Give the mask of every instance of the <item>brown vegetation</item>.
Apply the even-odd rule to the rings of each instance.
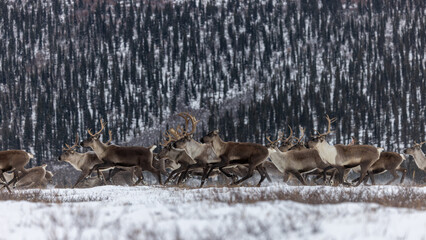
[[[293,201],[308,204],[337,204],[346,202],[359,203],[374,203],[389,207],[410,208],[421,210],[426,210],[426,202],[423,200],[426,199],[426,193],[421,193],[414,187],[398,187],[396,191],[389,192],[388,189],[380,189],[368,191],[360,191],[354,188],[341,188],[340,190],[336,191],[334,187],[332,191],[327,191],[326,188],[318,188],[306,189],[302,187],[298,187],[294,188],[288,189],[285,188],[278,191],[271,191],[267,189],[261,189],[255,194],[241,194],[241,191],[237,188],[229,188],[228,194],[224,194],[218,189],[213,190],[214,201],[225,202],[229,204],[250,203],[254,203],[262,201],[274,201],[278,200]]]

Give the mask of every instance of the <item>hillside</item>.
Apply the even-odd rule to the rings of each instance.
[[[264,142],[266,136],[275,135],[289,124],[295,128],[300,125],[307,128],[308,136],[314,129],[325,130],[325,113],[337,118],[332,143],[348,143],[353,135],[362,142],[381,146],[397,152],[412,142],[426,140],[426,66],[426,4],[422,0],[370,1],[348,1],[344,4],[339,1],[261,1],[255,0],[233,1],[114,1],[104,0],[0,1],[0,149],[22,148],[35,153],[37,165],[58,157],[64,143],[72,143],[77,132],[84,136],[87,128],[98,129],[100,117],[105,119],[116,143],[147,145],[157,143],[166,127],[176,124],[176,113],[189,110],[201,120],[196,137],[217,127],[226,140]]]

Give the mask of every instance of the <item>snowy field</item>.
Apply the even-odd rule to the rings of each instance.
[[[156,186],[123,187],[119,186],[106,186],[87,189],[58,189],[14,191],[15,197],[24,196],[31,201],[0,200],[0,239],[418,239],[426,239],[426,187],[401,187],[395,186],[349,187],[310,186],[306,187],[291,186],[281,183],[274,183],[260,187],[236,187],[180,188]],[[393,207],[400,202],[405,207]]]

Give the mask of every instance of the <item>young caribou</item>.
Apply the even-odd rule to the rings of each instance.
[[[335,118],[331,119],[327,114],[326,118],[328,122],[328,128],[327,132],[322,134],[317,131],[318,135],[313,136],[314,138],[308,142],[309,147],[317,150],[322,159],[333,167],[337,169],[340,183],[344,183],[343,181],[345,169],[354,167],[359,166],[361,167],[361,174],[357,186],[363,181],[366,175],[369,168],[378,160],[383,149],[368,145],[354,145],[348,146],[340,144],[330,145],[326,140],[326,136],[331,133],[331,123],[335,121]]]
[[[47,185],[52,179],[52,173],[46,170],[47,165],[43,164],[42,166],[33,167],[33,168],[27,170],[27,174],[16,182],[15,187],[18,188],[24,189],[24,188],[28,189],[29,188],[45,188]]]
[[[14,187],[21,189],[36,188],[46,188],[47,186],[52,180],[53,175],[52,172],[46,170],[47,165],[43,164],[42,166],[38,166],[28,169],[26,169],[27,172],[25,176],[21,177],[14,185]],[[13,171],[12,173],[4,173],[5,175],[6,180],[9,181],[13,179],[14,175]]]
[[[4,183],[0,183],[6,187],[9,192],[10,190],[8,185],[17,181],[26,174],[26,170],[24,167],[30,160],[30,159],[34,157],[32,154],[22,150],[8,150],[4,151],[0,151],[0,178]],[[6,182],[3,172],[13,171],[14,175],[13,179],[9,182]]]
[[[418,144],[416,143],[413,144],[415,145],[411,147],[404,150],[404,153],[409,155],[413,156],[415,162],[419,169],[426,172],[426,157],[424,152],[422,151],[421,146],[426,143],[426,141],[425,141]],[[423,180],[426,181],[426,175]]]

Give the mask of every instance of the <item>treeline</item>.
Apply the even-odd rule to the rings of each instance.
[[[276,1],[271,0],[213,1],[160,1],[56,0],[48,1],[37,0],[33,1],[0,1],[0,149],[22,148],[35,152],[38,163],[57,157],[64,143],[71,143],[76,133],[84,134],[85,129],[99,127],[99,117],[104,118],[113,132],[115,142],[124,142],[139,138],[143,144],[156,143],[171,117],[183,110],[196,112],[204,124],[200,125],[198,135],[215,128],[220,129],[224,138],[230,140],[264,142],[266,135],[276,135],[279,130],[287,131],[285,126],[305,126],[309,135],[315,129],[324,130],[326,126],[325,114],[339,118],[333,127],[335,131],[333,143],[347,143],[353,135],[362,142],[381,146],[397,152],[414,141],[425,140],[426,90],[425,69],[426,29],[425,2],[421,0],[369,1]]]

